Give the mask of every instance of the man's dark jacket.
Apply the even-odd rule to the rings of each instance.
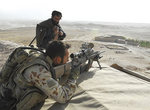
[[[58,37],[58,40],[63,40],[66,36],[65,32],[63,31],[59,24],[57,24],[57,25],[52,22],[52,19],[47,19],[49,20],[46,20],[38,24],[37,23],[36,32],[36,37],[37,47],[42,48],[46,48],[47,45],[49,41],[52,41],[50,40],[54,39],[54,31],[53,30],[54,26],[58,26],[59,27],[59,31],[62,31],[63,33],[63,35]]]

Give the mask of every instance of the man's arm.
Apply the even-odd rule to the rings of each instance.
[[[58,40],[63,40],[66,36],[66,34],[63,30],[60,25],[56,25],[59,27],[59,35]]]
[[[58,83],[57,81],[52,78],[51,73],[42,66],[36,65],[34,66],[33,66],[29,68],[25,71],[24,75],[28,82],[34,83],[36,87],[37,87],[45,93],[48,97],[52,97],[55,100],[60,103],[64,103],[71,99],[71,98],[73,95],[77,87],[76,82],[75,80],[71,78],[72,79],[68,79],[66,83],[63,86]]]

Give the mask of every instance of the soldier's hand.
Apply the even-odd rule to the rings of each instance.
[[[61,31],[59,31],[59,36],[63,36],[63,32]]]
[[[93,60],[91,59],[89,59],[87,64],[85,63],[82,64],[80,70],[81,68],[81,73],[86,72],[92,67]]]
[[[87,63],[85,71],[88,71],[92,66],[93,60],[91,59],[89,59],[88,64]]]

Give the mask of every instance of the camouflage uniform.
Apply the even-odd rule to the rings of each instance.
[[[52,98],[58,102],[63,103],[64,103],[71,99],[71,98],[77,87],[76,85],[76,81],[73,79],[72,78],[67,80],[67,81],[63,86],[58,83],[52,76],[54,75],[50,73],[52,66],[52,61],[49,56],[45,56],[45,54],[43,54],[36,52],[33,51],[32,54],[30,54],[29,58],[24,61],[17,69],[15,68],[14,67],[15,72],[11,74],[8,80],[0,85],[0,91],[2,98],[1,98],[4,103],[5,105],[5,100],[2,99],[6,99],[6,103],[10,103],[8,109],[5,110],[12,110],[10,107],[17,110],[33,110],[34,107],[36,109],[34,110],[39,110],[35,107],[38,105],[42,105],[39,108],[43,105],[44,102],[47,97]],[[14,99],[14,100],[12,103],[11,100]],[[1,105],[0,107],[1,109]]]
[[[40,65],[36,65],[34,66],[33,66],[29,68],[25,71],[24,76],[28,81],[29,82],[35,83],[34,84],[34,85],[45,93],[49,98],[53,98],[55,100],[60,103],[64,103],[70,99],[73,95],[74,91],[75,93],[76,87],[76,81],[74,80],[70,80],[70,78],[64,86],[61,86],[57,81],[53,79],[51,73],[44,67]]]

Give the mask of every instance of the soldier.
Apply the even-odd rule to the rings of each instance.
[[[59,24],[60,19],[61,21],[62,16],[61,12],[57,11],[53,11],[50,19],[44,21],[38,24],[37,23],[36,32],[36,39],[37,47],[46,49],[46,47],[49,41],[54,40],[63,40],[66,36],[65,32],[64,32]],[[59,30],[58,37],[59,38],[54,38],[55,34],[56,29],[57,30]]]
[[[64,64],[68,61],[69,55],[69,54],[68,50],[70,46],[67,44],[65,44],[60,41],[53,41],[49,43],[48,44],[45,54],[39,52],[33,51],[29,53],[31,53],[26,60],[22,63],[20,65],[17,69],[13,68],[14,72],[10,75],[9,76],[8,80],[4,81],[1,81],[1,89],[0,87],[1,92],[0,109],[4,109],[2,108],[5,107],[5,110],[37,110],[41,108],[46,98],[52,98],[58,102],[61,103],[65,103],[69,100],[70,100],[74,93],[77,87],[76,82],[77,77],[80,73],[80,69],[78,68],[75,69],[71,72],[69,77],[67,81],[64,85],[60,85],[55,77],[55,75],[53,71],[53,67],[59,65]],[[5,76],[4,74],[0,77]],[[10,58],[7,60],[10,61]]]

